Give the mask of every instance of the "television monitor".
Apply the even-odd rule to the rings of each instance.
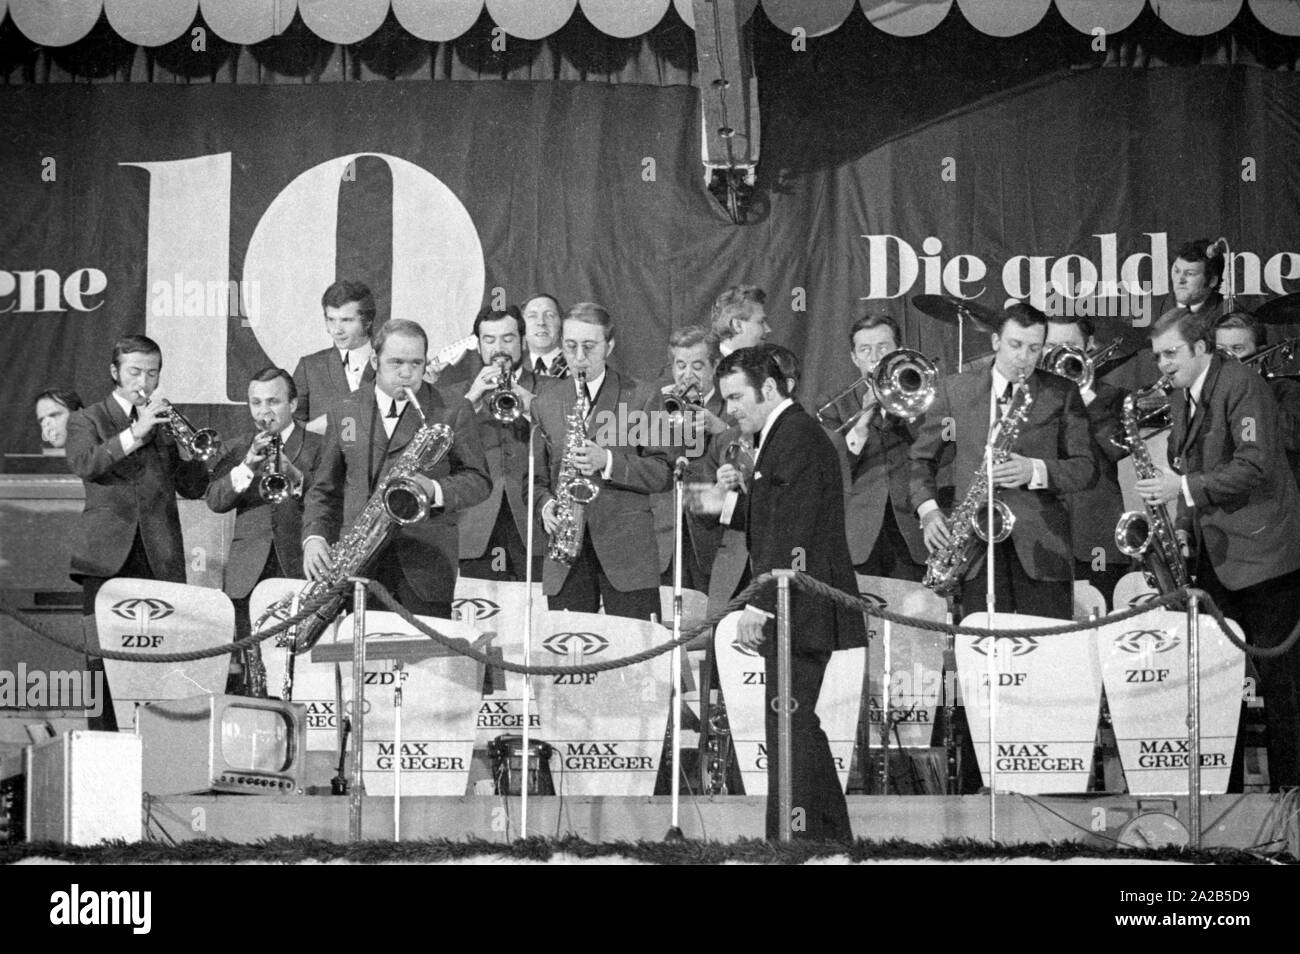
[[[142,738],[144,791],[156,795],[220,792],[254,794],[302,794],[306,768],[306,709],[301,705],[276,700],[217,694],[206,694],[183,699],[158,701],[139,708],[136,732]]]

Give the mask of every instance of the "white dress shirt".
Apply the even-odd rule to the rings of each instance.
[[[340,355],[340,359],[351,391],[356,391],[361,384],[365,368],[369,365],[373,350],[372,344],[368,341],[357,348],[351,350],[337,349]]]
[[[127,428],[119,435],[124,455],[129,455],[142,443],[135,438],[130,423]],[[123,410],[125,415],[130,419],[132,410],[137,406],[121,396],[115,389],[111,395]]]
[[[236,494],[242,494],[253,482],[255,475],[253,470],[242,461],[230,471],[232,487]],[[297,425],[291,420],[290,424],[279,435],[282,448],[286,446]],[[302,487],[299,485],[291,488],[292,496],[301,496]],[[273,455],[267,458],[274,467]]]

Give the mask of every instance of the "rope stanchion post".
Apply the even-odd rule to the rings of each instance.
[[[792,791],[792,732],[790,598],[790,586],[793,570],[773,570],[777,583],[777,646],[778,688],[776,701],[778,706],[778,807],[780,822],[780,841],[787,842],[793,840],[792,821],[793,808]]]
[[[364,736],[365,630],[365,621],[367,594],[367,580],[353,577],[354,595],[353,611],[354,615],[352,681],[352,749],[350,765],[349,812],[349,840],[353,842],[362,840],[362,820],[364,789],[363,772]]]
[[[1200,850],[1202,833],[1201,819],[1200,697],[1199,626],[1199,592],[1193,589],[1189,594],[1187,606],[1187,625],[1188,633],[1187,656],[1188,673],[1187,690],[1187,724],[1189,745],[1188,778],[1188,796],[1190,847],[1194,850]]]

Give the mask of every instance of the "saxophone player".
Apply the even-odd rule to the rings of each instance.
[[[1170,470],[1135,483],[1138,493],[1150,504],[1177,505],[1180,536],[1189,535],[1195,541],[1193,564],[1197,584],[1213,597],[1228,618],[1238,621],[1251,645],[1269,647],[1283,642],[1300,619],[1300,492],[1285,459],[1277,404],[1259,373],[1210,349],[1210,317],[1186,311],[1164,315],[1153,324],[1151,346],[1162,373],[1169,378],[1172,427],[1168,447]],[[1294,651],[1275,659],[1255,658],[1267,711],[1269,773],[1272,790],[1300,784],[1300,654]]]
[[[957,500],[964,500],[982,468],[993,425],[1011,404],[1014,389],[1021,380],[1032,398],[1032,410],[1008,459],[993,466],[993,490],[1016,518],[1008,540],[996,544],[995,589],[997,609],[1063,619],[1072,618],[1073,562],[1069,518],[1062,496],[1092,487],[1098,475],[1087,415],[1077,385],[1037,368],[1046,337],[1047,316],[1026,303],[1015,303],[1001,314],[998,331],[992,335],[993,365],[941,378],[935,401],[923,417],[911,454],[911,494],[927,547],[932,553],[951,544],[959,528],[950,527],[936,500],[936,477],[942,457],[953,450]],[[959,588],[963,614],[985,609],[984,547],[980,547],[965,566]]]
[[[324,447],[303,507],[303,558],[305,575],[312,581],[326,580],[330,571],[329,548],[362,512],[375,489],[398,461],[425,419],[450,426],[455,436],[450,450],[425,476],[432,480],[431,515],[426,519],[400,528],[382,551],[372,573],[410,612],[447,619],[450,613],[458,567],[458,513],[486,499],[492,489],[488,468],[479,440],[471,406],[462,398],[450,402],[424,380],[428,345],[423,327],[412,321],[392,318],[377,332],[370,361],[375,380],[329,406]],[[410,407],[412,392],[420,409]]]
[[[608,312],[596,303],[576,303],[563,320],[561,339],[570,378],[544,384],[531,404],[538,431],[533,440],[536,504],[552,544],[542,574],[549,608],[596,613],[603,602],[605,613],[642,619],[661,614],[658,561],[650,496],[669,489],[679,446],[663,439],[660,424],[667,419],[660,392],[608,367],[607,360],[614,347],[613,322]],[[597,489],[580,526],[566,526],[561,518],[560,493],[576,474]],[[557,539],[572,537],[571,563],[554,557]],[[611,423],[621,430],[620,422],[644,421],[649,426],[611,434]],[[576,420],[583,401],[590,411],[581,423]]]

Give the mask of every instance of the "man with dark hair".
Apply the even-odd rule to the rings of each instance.
[[[1271,648],[1285,640],[1300,618],[1300,492],[1285,459],[1277,405],[1263,379],[1252,370],[1217,353],[1207,345],[1210,322],[1200,313],[1165,314],[1153,325],[1151,344],[1161,372],[1169,377],[1172,427],[1168,445],[1169,470],[1135,483],[1138,492],[1148,504],[1177,505],[1179,535],[1185,542],[1193,541],[1195,582],[1213,597],[1228,618],[1238,621],[1251,645]],[[1270,784],[1274,791],[1300,783],[1300,653],[1293,651],[1274,659],[1254,658],[1267,710]]]
[[[714,333],[720,340],[720,351],[725,356],[740,348],[756,346],[765,342],[772,330],[767,320],[765,311],[766,293],[756,285],[736,285],[728,288],[718,296],[712,308],[710,324]]]
[[[525,342],[527,347],[529,367],[536,376],[562,378],[568,375],[568,363],[560,344],[561,312],[557,297],[548,293],[538,293],[525,300],[521,312],[525,325]]]
[[[542,578],[549,608],[597,613],[602,603],[607,614],[643,619],[662,614],[650,495],[669,489],[679,447],[659,441],[664,414],[661,394],[652,386],[644,385],[609,368],[606,361],[614,346],[613,323],[607,311],[595,303],[576,303],[563,321],[562,342],[571,379],[541,388],[531,406],[539,432],[533,442],[536,505],[552,542],[563,529],[557,513],[572,414],[578,399],[579,378],[585,376],[590,410],[583,434],[575,435],[574,462],[580,474],[598,487],[598,495],[585,510],[585,525],[571,564],[547,556]],[[617,421],[631,422],[635,417],[650,425],[618,433]]]
[[[483,367],[473,380],[453,383],[442,389],[449,403],[463,397],[473,408],[492,483],[491,493],[486,500],[467,509],[460,518],[459,537],[460,570],[466,577],[520,581],[526,579],[528,441],[531,428],[531,406],[538,379],[523,361],[522,347],[527,327],[518,307],[511,305],[502,311],[484,307],[477,315],[473,326]],[[519,413],[513,421],[494,418],[489,404],[501,381],[501,363],[509,364],[510,390]],[[544,533],[539,519],[535,523],[533,556],[538,577],[541,571],[540,556],[544,548]]]
[[[459,557],[458,514],[487,498],[492,485],[469,403],[461,398],[450,403],[423,379],[427,362],[427,338],[420,324],[397,318],[386,322],[375,337],[372,359],[375,380],[329,408],[324,449],[304,503],[303,531],[304,572],[312,580],[329,578],[329,546],[351,527],[426,420],[451,426],[454,436],[452,446],[437,464],[420,472],[432,499],[428,518],[397,529],[371,572],[412,613],[449,619]],[[420,410],[410,407],[412,391]]]
[[[1047,317],[1030,305],[1018,302],[1003,311],[998,330],[991,337],[994,360],[990,367],[946,376],[940,380],[935,401],[924,416],[912,452],[911,494],[929,551],[950,544],[952,531],[936,500],[936,476],[942,459],[952,450],[956,500],[959,504],[984,468],[990,433],[1012,403],[1014,388],[1027,387],[1034,403],[1007,460],[992,466],[993,491],[1016,517],[1010,539],[995,545],[995,588],[997,610],[1065,619],[1072,618],[1073,555],[1068,514],[1062,496],[1093,487],[1098,475],[1087,415],[1076,385],[1062,378],[1037,369],[1046,335]],[[986,609],[985,548],[979,548],[965,568],[959,594],[964,615]]]
[[[1265,369],[1256,366],[1255,371],[1265,374],[1265,378],[1279,407],[1279,422],[1282,429],[1282,442],[1291,469],[1300,484],[1300,382],[1292,377],[1265,373]],[[1264,330],[1255,318],[1247,312],[1235,311],[1219,320],[1214,328],[1214,348],[1243,362],[1260,352],[1265,343]]]
[[[54,456],[64,456],[67,438],[67,425],[71,413],[85,406],[78,394],[71,389],[59,388],[47,388],[38,393],[33,399],[36,418],[41,430],[42,440],[50,449],[46,452]]]
[[[1222,247],[1217,243],[1201,238],[1184,243],[1179,249],[1170,271],[1170,288],[1175,302],[1165,310],[1196,313],[1211,323],[1221,316],[1223,304],[1221,286],[1225,263]]]
[[[73,413],[68,420],[67,453],[69,469],[83,480],[86,502],[71,560],[71,578],[83,586],[83,612],[93,625],[97,592],[109,578],[128,577],[185,583],[186,558],[175,495],[195,500],[203,495],[208,479],[206,464],[189,458],[166,428],[169,403],[155,396],[162,365],[161,349],[153,340],[141,335],[129,335],[115,341],[110,371],[115,387],[107,398]],[[106,704],[97,728],[116,728],[112,707]]]
[[[333,401],[351,394],[374,379],[371,341],[376,310],[374,299],[368,286],[360,282],[341,280],[331,284],[322,296],[326,332],[334,342],[331,346],[301,358],[293,375],[298,394],[298,407],[294,417],[314,433],[324,434],[326,410]]]
[[[722,516],[731,526],[745,529],[752,577],[793,564],[811,576],[845,592],[856,593],[856,582],[845,536],[842,471],[837,453],[827,435],[790,395],[787,378],[771,348],[739,349],[723,359],[718,370],[718,384],[741,433],[754,440],[756,461],[747,493]],[[777,765],[781,754],[777,728],[776,589],[771,586],[745,608],[738,623],[737,644],[764,655],[766,692],[765,721],[769,786],[766,819],[766,837],[776,839],[791,825],[797,837],[848,842],[852,836],[845,802],[828,743],[815,710],[830,652],[866,645],[863,615],[795,588],[791,592],[791,651],[793,818],[779,818]],[[734,467],[723,466],[718,473],[719,484],[729,491],[739,490],[744,480]]]
[[[701,479],[703,459],[713,438],[727,429],[724,404],[714,384],[714,372],[721,357],[718,338],[705,326],[692,325],[673,330],[668,346],[670,383],[661,387],[665,400],[679,402],[684,438],[684,455],[692,462],[684,478],[691,484]],[[718,544],[719,529],[687,516],[685,523],[683,581],[685,587],[707,592],[710,570]],[[671,584],[674,549],[673,495],[672,491],[652,497],[660,559],[660,570],[666,584]]]
[[[1125,390],[1093,378],[1079,393],[1086,409],[1093,441],[1093,452],[1098,465],[1098,479],[1093,488],[1065,495],[1064,500],[1070,516],[1075,578],[1088,580],[1110,604],[1115,585],[1129,570],[1132,560],[1119,551],[1113,534],[1124,508],[1118,477],[1118,461],[1125,456],[1122,412]],[[1094,323],[1090,316],[1053,318],[1048,323],[1045,351],[1066,344],[1086,353],[1095,350]]]
[[[820,419],[838,450],[844,452],[848,484],[846,512],[848,543],[857,573],[919,582],[924,575],[926,548],[909,504],[910,448],[916,434],[908,421],[885,413],[868,381],[881,361],[902,346],[899,324],[889,315],[869,314],[858,318],[850,328],[850,358],[861,380],[835,403],[819,399]]]
[[[233,535],[224,573],[223,589],[235,606],[236,635],[241,638],[250,633],[249,598],[256,585],[264,579],[303,577],[302,544],[302,499],[318,463],[323,443],[321,436],[309,432],[293,419],[298,399],[293,378],[283,369],[268,366],[255,374],[248,385],[248,408],[257,429],[237,436],[216,465],[206,495],[207,506],[215,513],[236,512]],[[275,474],[283,478],[283,494],[277,494]]]

